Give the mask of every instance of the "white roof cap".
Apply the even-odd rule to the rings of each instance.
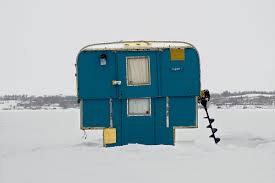
[[[165,48],[189,48],[194,46],[190,44],[190,43],[178,41],[122,41],[118,42],[112,42],[106,43],[92,44],[85,47],[81,49],[81,51],[85,51],[102,50],[142,50],[146,49],[147,50],[151,50]]]

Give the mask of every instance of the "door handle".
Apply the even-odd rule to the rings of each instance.
[[[112,86],[121,85],[121,81],[116,80],[112,80],[112,85],[114,85]]]

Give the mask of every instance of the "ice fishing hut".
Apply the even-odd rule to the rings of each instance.
[[[186,42],[172,41],[123,41],[119,42],[104,43],[89,45],[81,49],[78,55],[76,64],[77,72],[77,93],[80,103],[81,119],[80,121],[82,130],[93,129],[103,129],[104,145],[108,146],[123,145],[131,143],[150,144],[159,144],[174,145],[175,128],[197,128],[197,117],[198,107],[197,98],[200,94],[200,65],[198,52],[194,46]]]

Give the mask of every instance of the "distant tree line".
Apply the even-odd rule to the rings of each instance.
[[[72,96],[54,95],[53,96],[47,95],[40,96],[28,95],[3,95],[5,96],[0,96],[0,101],[3,101],[14,100],[18,101],[17,106],[28,109],[39,109],[43,107],[41,106],[52,106],[61,108],[65,109],[70,108],[75,108],[79,107],[79,104],[77,102],[77,98],[76,96]]]
[[[221,93],[215,93],[211,94],[211,99],[210,103],[218,106],[227,105],[231,106],[238,105],[251,105],[258,106],[275,105],[275,91],[247,91],[233,92],[225,91]],[[248,94],[258,94],[258,96],[252,97],[254,96],[247,97],[249,96],[244,96]]]
[[[70,108],[78,108],[79,104],[76,96],[52,95],[35,96],[33,95],[4,95],[0,97],[0,101],[9,101],[13,100],[16,101],[17,105],[16,107],[20,108],[29,109],[35,109],[48,108],[46,107],[53,108],[61,108],[65,109]],[[245,91],[235,92],[225,91],[221,93],[212,93],[211,96],[210,104],[218,106],[229,105],[229,106],[240,105],[254,105],[258,106],[265,105],[275,105],[275,91]],[[245,94],[259,94],[259,96],[251,97],[246,97]]]
[[[211,95],[216,97],[218,96],[223,97],[236,96],[240,95],[253,94],[262,94],[262,95],[266,94],[271,95],[275,95],[275,91],[244,91],[232,92],[226,90],[226,91],[221,92],[223,93],[214,93]]]

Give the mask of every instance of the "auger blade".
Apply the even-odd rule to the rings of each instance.
[[[212,123],[216,120],[212,118],[209,118],[209,122]]]
[[[207,127],[206,125],[206,128],[212,128],[212,125],[210,123]]]
[[[214,138],[216,145],[219,141],[220,143],[220,138]]]
[[[214,134],[213,134],[208,137],[210,138],[215,138]]]
[[[203,118],[208,119],[208,117],[205,117]]]
[[[213,134],[217,132],[217,129],[215,128],[212,129]]]

